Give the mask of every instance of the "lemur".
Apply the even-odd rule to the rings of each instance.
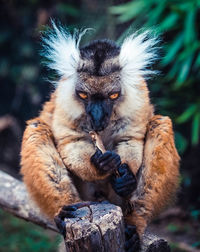
[[[120,47],[113,41],[105,39],[93,41],[89,44],[83,47],[79,45],[82,33],[71,34],[64,28],[53,23],[53,30],[43,37],[43,53],[47,60],[48,67],[56,71],[60,78],[56,83],[56,87],[49,100],[44,105],[38,117],[28,121],[23,138],[21,154],[21,172],[29,193],[41,209],[50,219],[54,219],[60,231],[64,234],[63,223],[65,217],[72,218],[77,208],[76,203],[87,201],[92,202],[107,200],[112,203],[121,206],[124,213],[126,240],[125,247],[127,251],[137,251],[140,247],[139,240],[151,219],[163,210],[173,198],[179,183],[179,156],[175,148],[172,124],[169,117],[154,114],[154,108],[150,101],[146,78],[155,73],[150,67],[156,57],[156,48],[157,40],[147,32],[139,34],[134,33],[126,38]],[[95,146],[90,136],[90,130],[98,133],[107,151],[104,153]],[[127,200],[133,208],[127,213],[125,208]]]

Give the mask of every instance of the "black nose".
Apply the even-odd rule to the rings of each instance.
[[[90,117],[91,126],[93,130],[97,131],[101,131],[104,130],[107,125],[107,121],[108,114],[105,108],[104,107],[102,102],[94,102],[96,103],[91,103],[88,105],[87,112]]]

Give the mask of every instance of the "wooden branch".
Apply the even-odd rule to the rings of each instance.
[[[49,221],[44,217],[41,214],[39,210],[34,203],[30,200],[24,184],[20,181],[9,175],[1,171],[0,172],[0,207],[16,216],[25,220],[28,221],[32,222],[43,227],[43,228],[47,228],[52,230],[57,231],[57,229],[54,224]]]
[[[169,252],[171,251],[167,241],[166,240],[159,237],[153,234],[146,232],[143,237],[141,252]]]
[[[65,244],[67,252],[78,252],[95,251],[124,252],[124,230],[123,217],[121,208],[106,202],[101,203],[78,209],[76,218],[66,219],[66,235]],[[0,171],[0,207],[18,217],[54,231],[58,232],[57,228],[41,214],[39,210],[34,203],[30,200],[24,184],[4,172]],[[151,234],[146,233],[143,238],[142,245],[142,252],[169,252],[170,248],[165,240]]]

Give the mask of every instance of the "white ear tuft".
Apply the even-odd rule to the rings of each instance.
[[[84,31],[80,33],[76,30],[73,35],[69,33],[69,31],[65,28],[61,26],[57,27],[55,23],[52,21],[53,30],[46,32],[44,37],[42,38],[43,44],[43,49],[41,55],[45,57],[47,61],[47,62],[44,63],[51,69],[55,70],[60,77],[68,77],[76,73],[80,56],[79,45],[80,40],[87,30],[84,30]]]
[[[147,69],[154,61],[158,59],[157,53],[158,47],[154,47],[158,44],[159,40],[157,38],[153,37],[150,36],[150,32],[146,31],[139,35],[135,33],[127,37],[124,41],[121,47],[121,49],[119,57],[119,62],[122,69],[122,76],[126,80],[132,85],[137,84],[139,84],[140,80],[152,74],[156,74],[156,71],[149,69]]]

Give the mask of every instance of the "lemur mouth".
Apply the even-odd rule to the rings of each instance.
[[[96,127],[92,126],[92,130],[96,132],[100,132],[104,130],[106,128],[103,126],[96,126],[98,127],[94,126]]]
[[[95,121],[91,119],[90,122],[92,130],[96,132],[100,132],[104,130],[105,130],[109,123],[107,122],[109,122],[109,118],[104,118],[104,119],[97,121]]]

